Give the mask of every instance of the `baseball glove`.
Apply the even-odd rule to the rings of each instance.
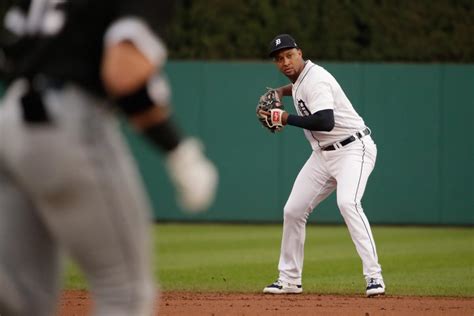
[[[256,110],[257,117],[261,124],[266,128],[273,133],[276,131],[280,131],[283,127],[281,120],[281,115],[283,111],[284,107],[280,99],[276,90],[271,88],[267,88],[268,90],[261,96],[257,105]]]

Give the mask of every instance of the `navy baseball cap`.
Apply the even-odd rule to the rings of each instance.
[[[299,48],[296,42],[292,36],[288,34],[280,34],[275,37],[271,42],[269,48],[269,53],[268,53],[270,57],[273,57],[276,52],[283,49],[298,48]]]

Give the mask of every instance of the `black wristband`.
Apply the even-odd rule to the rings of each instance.
[[[147,83],[140,88],[132,93],[128,95],[123,96],[117,99],[116,102],[121,109],[129,116],[130,116],[144,112],[154,106],[155,102],[151,98],[148,91]]]
[[[182,138],[178,130],[171,120],[170,117],[163,122],[152,126],[144,130],[144,133],[151,142],[158,147],[164,151],[167,152],[171,151],[177,147],[180,142],[181,142]]]

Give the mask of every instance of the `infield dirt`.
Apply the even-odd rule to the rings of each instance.
[[[156,315],[227,315],[309,315],[360,315],[364,316],[377,315],[436,315],[474,315],[474,298],[426,297],[388,296],[369,298],[362,296],[344,296],[309,294],[279,296],[260,294],[171,292],[163,292],[159,301]],[[61,298],[58,316],[79,316],[88,315],[92,308],[92,303],[89,293],[85,291],[73,291],[69,290],[64,292]]]

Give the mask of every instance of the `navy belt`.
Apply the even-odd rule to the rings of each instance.
[[[338,148],[341,148],[351,143],[357,139],[359,139],[370,134],[371,132],[369,128],[365,128],[363,131],[355,133],[355,135],[353,135],[341,141],[331,145],[322,148],[321,150],[324,151],[330,151],[334,150]]]

